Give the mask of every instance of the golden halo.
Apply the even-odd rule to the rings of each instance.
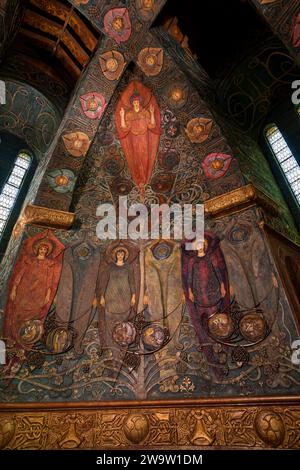
[[[125,246],[121,245],[120,245],[116,247],[111,251],[111,257],[114,262],[115,262],[116,257],[116,253],[119,251],[124,251],[125,253],[125,260],[126,262],[129,256],[129,252],[128,250]]]
[[[37,255],[38,255],[38,252],[40,245],[44,245],[47,246],[48,250],[47,255],[48,257],[50,255],[54,248],[53,243],[48,239],[42,239],[34,243],[33,248],[34,253]]]

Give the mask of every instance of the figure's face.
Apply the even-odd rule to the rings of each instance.
[[[74,142],[74,148],[77,149],[81,149],[81,148],[83,144],[82,140],[78,139],[77,138]]]
[[[97,109],[98,105],[97,101],[93,96],[93,98],[89,100],[88,105],[88,110],[93,111],[95,111]]]
[[[116,59],[112,58],[111,58],[106,62],[106,66],[107,68],[110,72],[114,72],[116,71],[118,67],[118,63]]]
[[[182,98],[182,90],[178,88],[176,88],[172,90],[171,97],[173,101],[177,102],[181,100]]]
[[[140,105],[139,100],[133,100],[133,107],[135,112],[139,112],[140,108]]]
[[[194,130],[194,134],[198,136],[199,135],[203,132],[204,128],[202,125],[198,124],[197,123],[194,127],[193,132]]]
[[[123,251],[119,251],[116,253],[117,261],[120,262],[124,262],[125,260],[125,253]]]
[[[208,243],[206,239],[203,241],[199,241],[197,245],[197,249],[199,254],[204,254],[207,248],[208,244]]]
[[[143,7],[146,9],[151,9],[153,6],[153,0],[143,0]]]
[[[39,256],[43,256],[43,257],[47,256],[48,250],[47,246],[41,245],[38,249],[38,254]]]

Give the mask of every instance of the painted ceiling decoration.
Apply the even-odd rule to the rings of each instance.
[[[67,71],[70,76],[76,79],[88,62],[97,45],[99,38],[99,33],[80,13],[75,7],[61,0],[54,0],[50,2],[46,0],[29,0],[26,6],[19,34],[21,38],[32,45],[32,47],[37,48],[56,58]]]
[[[84,95],[80,96],[80,100],[84,114],[89,118],[92,119],[97,119],[101,117],[105,109],[106,105],[105,99],[102,94],[95,92],[91,92]]]
[[[124,42],[128,40],[131,34],[131,23],[128,12],[127,8],[115,8],[108,11],[104,17],[104,30],[108,36],[115,40],[118,44]]]
[[[99,60],[101,69],[105,77],[110,81],[117,80],[121,77],[123,71],[126,64],[123,56],[120,52],[115,50],[111,50],[101,54]]]
[[[163,64],[163,50],[160,48],[152,48],[148,47],[150,48],[145,48],[140,51],[137,62],[140,67],[146,76],[154,76],[158,75],[161,71]]]
[[[63,139],[65,147],[67,151],[71,156],[76,157],[80,157],[85,156],[89,148],[90,144],[90,140],[87,134],[84,133],[80,131],[76,132],[73,132],[63,135]]]

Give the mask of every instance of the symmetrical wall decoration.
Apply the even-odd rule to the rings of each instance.
[[[80,80],[48,154],[47,166],[35,202],[24,210],[19,226],[20,250],[9,255],[12,270],[9,282],[7,264],[1,278],[4,285],[0,306],[0,336],[6,341],[7,363],[0,370],[0,445],[4,449],[26,448],[47,449],[57,448],[198,447],[298,448],[300,443],[296,433],[298,419],[300,370],[293,362],[293,341],[298,338],[297,325],[264,230],[264,212],[275,220],[282,216],[280,203],[248,183],[243,174],[240,153],[230,145],[232,135],[222,121],[216,118],[206,93],[213,93],[207,75],[196,61],[164,32],[149,29],[163,2],[141,0],[128,3],[126,8],[95,0],[80,2],[74,0],[73,4],[104,31],[104,36]],[[102,222],[98,204],[120,211],[124,194],[130,204],[142,204],[149,220],[141,229],[157,228],[160,219],[150,215],[151,204],[190,204],[203,203],[206,215],[204,241],[192,240],[192,249],[188,250],[184,238],[145,236],[136,240],[112,235],[119,226],[119,220],[114,221],[109,239],[98,237]]]
[[[100,409],[93,407],[70,410],[55,406],[49,411],[42,408],[20,409],[2,408],[0,422],[0,449],[10,450],[21,449],[49,450],[54,449],[140,449],[166,449],[164,448],[191,450],[208,448],[254,449],[299,449],[298,423],[300,411],[299,402],[291,397],[286,397],[282,402],[260,398],[257,403],[248,398],[240,399],[238,403],[217,400],[213,404],[187,400],[180,406],[170,403],[162,408],[159,402],[145,402],[137,408],[136,404],[111,408],[108,403]]]

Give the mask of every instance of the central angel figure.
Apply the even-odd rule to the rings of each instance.
[[[156,100],[151,91],[139,82],[133,81],[127,87],[122,94],[116,108],[115,118],[117,133],[133,179],[136,185],[141,189],[149,182],[155,161],[159,145],[161,130],[160,123],[161,125],[160,111]]]

